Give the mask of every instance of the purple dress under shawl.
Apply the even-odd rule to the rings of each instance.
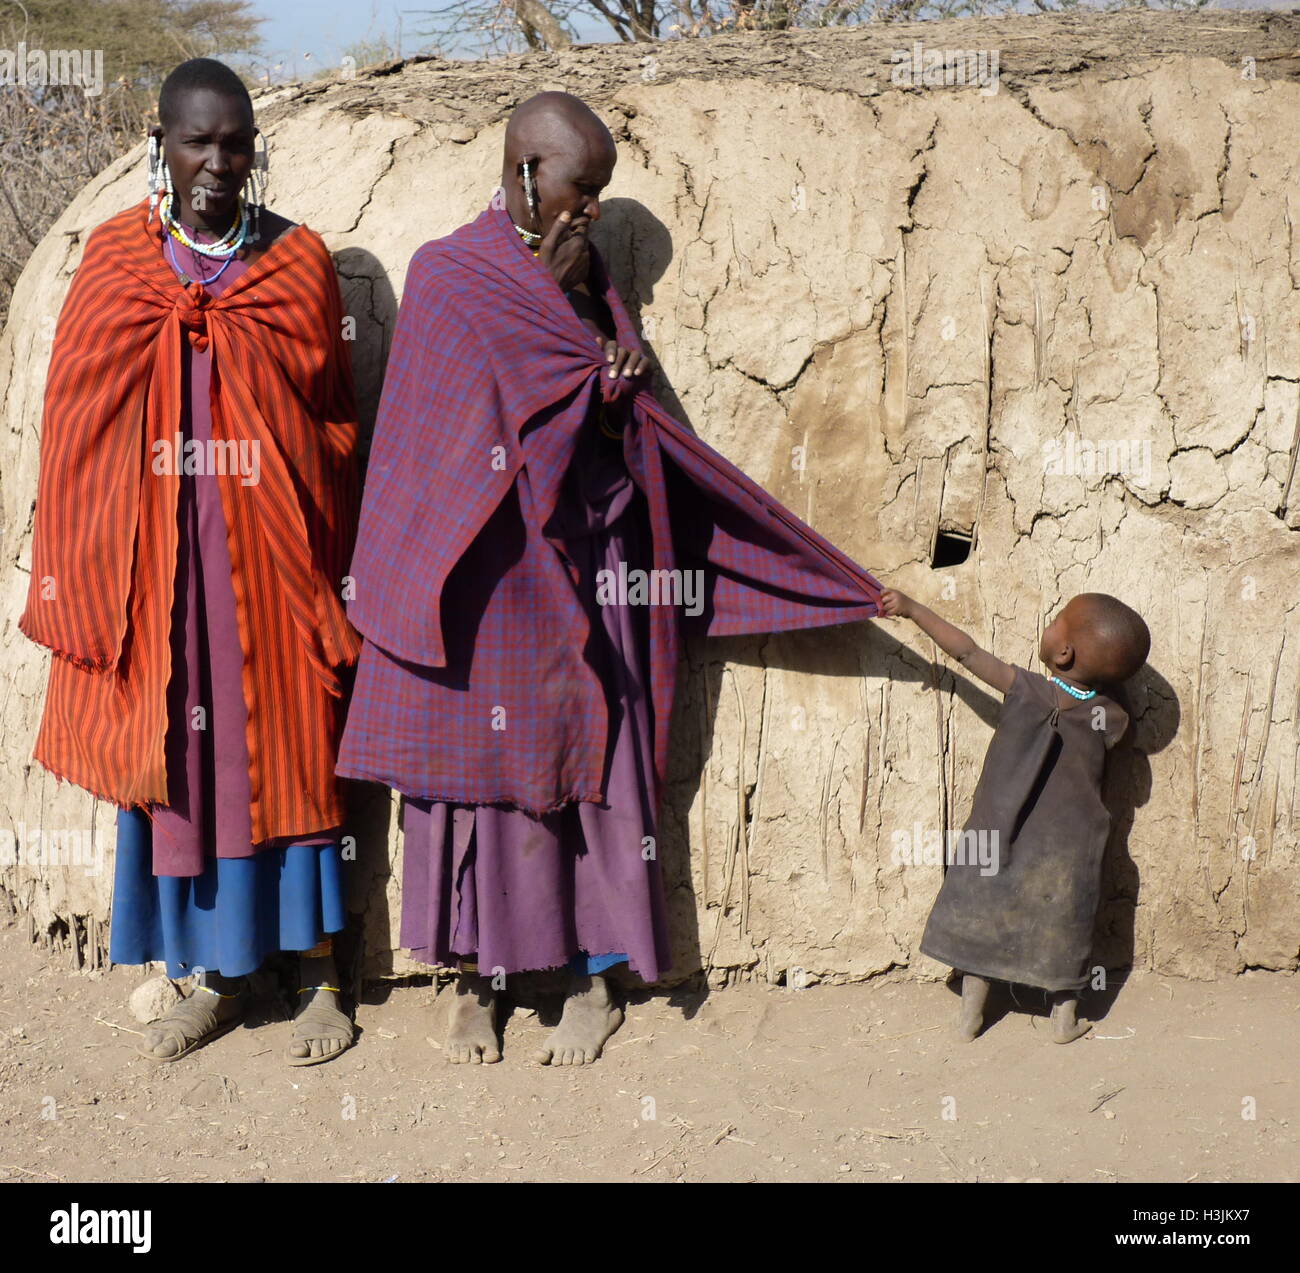
[[[644,499],[627,473],[620,444],[602,436],[594,415],[583,432],[558,506],[546,528],[547,537],[562,544],[574,582],[591,618],[591,641],[586,652],[606,687],[611,729],[605,804],[574,802],[539,818],[514,808],[406,799],[404,817],[404,865],[401,943],[424,962],[444,964],[476,956],[479,970],[513,972],[560,967],[582,955],[625,954],[630,967],[648,981],[656,980],[671,964],[657,846],[648,678],[648,634],[644,607],[596,603],[597,572],[649,566],[649,531]],[[457,569],[491,572],[493,535],[482,534]],[[594,973],[615,960],[594,959],[581,966]]]

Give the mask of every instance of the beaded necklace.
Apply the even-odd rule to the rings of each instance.
[[[166,243],[174,267],[183,285],[187,286],[193,281],[205,287],[219,279],[235,258],[232,256],[227,258],[212,276],[200,276],[193,279],[181,266],[176,255],[175,246],[175,241],[169,236]]]
[[[161,218],[171,237],[199,255],[219,259],[231,259],[243,247],[248,237],[249,217],[246,203],[240,195],[237,200],[239,215],[223,235],[211,244],[201,244],[191,238],[174,212],[176,197],[174,192],[170,199],[163,202],[161,210]]]
[[[1078,701],[1086,701],[1096,696],[1096,690],[1082,691],[1068,684],[1053,674],[1048,679]]]
[[[540,248],[534,248],[529,240],[533,239],[540,242],[541,236],[525,230],[517,225],[513,225],[524,241],[525,245],[529,247],[533,256],[536,258],[540,255]]]

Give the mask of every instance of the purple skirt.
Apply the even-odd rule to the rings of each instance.
[[[405,800],[401,943],[416,958],[435,965],[475,958],[482,973],[512,973],[571,965],[597,972],[614,959],[582,961],[583,956],[625,955],[632,970],[648,981],[657,980],[671,963],[656,833],[648,645],[646,616],[634,606],[596,603],[597,573],[648,566],[649,537],[644,501],[628,475],[618,447],[600,438],[593,422],[565,483],[561,504],[546,527],[575,567],[578,587],[593,625],[588,653],[605,686],[610,725],[604,803],[577,802],[540,817],[513,808],[412,799]]]

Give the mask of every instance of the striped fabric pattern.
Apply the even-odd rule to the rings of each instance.
[[[386,783],[412,796],[464,803],[502,803],[539,813],[573,800],[602,801],[609,718],[605,690],[586,654],[591,625],[557,544],[546,535],[579,434],[602,401],[625,428],[624,459],[648,506],[654,570],[699,570],[704,581],[704,612],[693,620],[671,605],[648,606],[656,791],[664,780],[681,629],[691,621],[713,636],[774,632],[868,619],[878,614],[879,583],[678,422],[632,379],[609,380],[600,349],[545,266],[521,243],[504,208],[489,206],[475,221],[418,250],[409,268],[377,422],[353,567],[357,593],[348,614],[366,639],[340,753],[339,773]],[[594,246],[588,287],[609,304],[621,346],[642,348],[630,319]]]
[[[288,230],[220,298],[181,283],[162,257],[145,200],[93,231],[59,317],[45,396],[29,595],[19,628],[54,653],[35,758],[51,772],[123,807],[167,802],[164,750],[171,614],[178,538],[176,465],[160,463],[153,444],[165,439],[174,455],[181,422],[181,340],[212,355],[213,438],[256,447],[259,480],[246,486],[236,473],[221,481],[241,639],[255,842],[340,824],[345,809],[334,769],[344,703],[343,668],[355,662],[361,644],[341,601],[357,510],[356,415],[350,358],[343,340],[341,299],[331,257],[320,237],[302,225]]]

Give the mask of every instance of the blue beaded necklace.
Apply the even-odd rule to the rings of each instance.
[[[1096,690],[1082,691],[1066,683],[1053,674],[1048,679],[1078,701],[1086,701],[1096,696]]]
[[[236,257],[228,257],[212,276],[193,278],[182,268],[177,258],[173,237],[168,236],[166,243],[174,267],[184,285],[188,285],[192,281],[196,281],[205,286],[218,280]],[[196,265],[199,258],[197,254],[190,253]]]

